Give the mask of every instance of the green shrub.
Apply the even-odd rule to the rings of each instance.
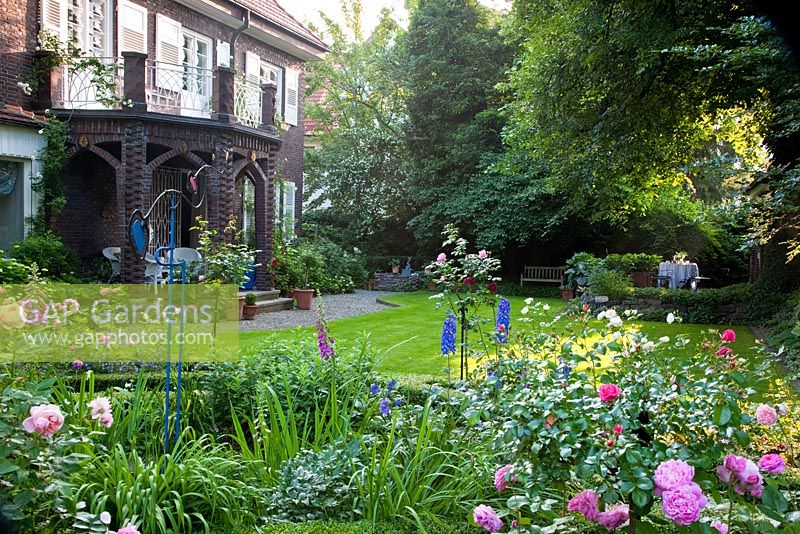
[[[41,234],[33,234],[21,241],[14,243],[9,251],[11,257],[28,266],[36,264],[44,277],[61,280],[74,278],[77,267],[77,257],[74,252],[65,245],[59,236],[49,231]]]
[[[566,261],[567,268],[564,273],[567,277],[567,286],[573,288],[584,287],[588,285],[589,279],[589,275],[600,265],[601,260],[592,254],[587,252],[578,252]]]
[[[325,238],[316,238],[312,240],[299,240],[296,244],[288,245],[279,244],[276,248],[276,254],[271,266],[275,288],[289,290],[306,286],[324,293],[336,293],[349,292],[365,283],[367,275],[363,254],[355,248],[352,252],[346,251],[332,241]]]
[[[602,295],[607,296],[611,299],[616,300],[624,298],[630,295],[632,291],[633,285],[632,279],[627,275],[622,272],[599,268],[591,272],[588,277],[588,282],[589,290],[592,295]]]
[[[609,270],[618,271],[627,274],[635,272],[649,272],[656,271],[662,259],[660,255],[655,254],[637,253],[630,253],[626,254],[609,254],[602,262],[604,267]]]
[[[535,284],[526,283],[523,285],[509,281],[510,282],[502,282],[498,284],[498,293],[504,296],[518,296],[540,298],[561,298],[561,292],[557,284]]]
[[[28,281],[29,277],[32,273],[33,269],[27,265],[18,262],[12,259],[7,259],[0,256],[0,284],[22,284]]]

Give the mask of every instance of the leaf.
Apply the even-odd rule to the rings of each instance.
[[[724,425],[730,421],[731,417],[731,410],[727,405],[723,404],[716,407],[714,411],[714,422],[719,426]]]
[[[784,514],[788,508],[788,502],[780,490],[771,486],[768,486],[764,488],[762,495],[762,501],[763,505]]]
[[[19,466],[9,463],[4,463],[0,464],[0,475],[2,475],[10,473],[19,470]]]
[[[633,502],[637,507],[644,508],[647,504],[650,498],[650,493],[637,488],[632,493],[632,498]]]

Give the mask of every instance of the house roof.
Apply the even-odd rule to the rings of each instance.
[[[10,105],[0,102],[0,123],[8,123],[25,126],[40,128],[44,122],[44,117],[40,115],[36,115],[31,111],[25,110],[19,106]]]
[[[328,90],[325,88],[321,88],[308,97],[305,101],[307,103],[320,104],[324,102],[328,94]],[[304,117],[304,135],[309,136],[314,135],[317,131],[318,121]]]
[[[289,14],[276,0],[239,0],[242,5],[251,10],[261,15],[270,21],[321,49],[327,51],[328,47],[319,37]]]

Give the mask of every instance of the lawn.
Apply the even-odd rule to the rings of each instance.
[[[436,309],[436,302],[430,299],[431,292],[420,291],[411,293],[401,293],[387,297],[386,301],[397,306],[373,313],[330,322],[331,335],[342,342],[349,342],[368,335],[371,345],[384,353],[379,369],[387,376],[414,375],[444,376],[443,372],[447,362],[440,354],[440,344],[442,323],[445,316],[445,308]],[[692,340],[702,339],[703,332],[711,328],[726,328],[720,325],[685,324],[643,321],[635,324],[654,341],[663,336],[689,335]],[[733,349],[739,353],[750,350],[755,344],[755,338],[749,328],[741,326],[735,328],[737,336]],[[512,316],[511,329],[534,329],[538,321],[526,324],[519,322],[521,309],[525,306],[523,297],[510,297]],[[240,334],[244,351],[258,344],[259,340],[270,335],[286,335],[288,331],[251,331]],[[557,299],[535,299],[550,304],[551,314],[564,307],[565,302]],[[302,335],[313,335],[313,328],[296,329]],[[493,317],[493,310],[487,308],[481,312],[485,317]]]

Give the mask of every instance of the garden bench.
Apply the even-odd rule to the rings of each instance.
[[[520,285],[522,286],[524,282],[556,283],[561,284],[564,276],[565,267],[535,266],[527,266],[526,264],[520,277]]]

